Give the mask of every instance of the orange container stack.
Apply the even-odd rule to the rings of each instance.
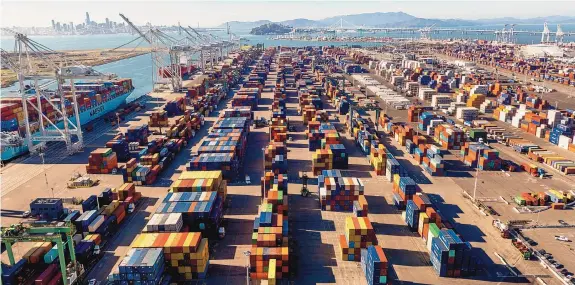
[[[287,140],[287,125],[282,125],[284,126],[270,126],[269,128],[270,136],[270,140],[274,142],[286,142]]]
[[[413,128],[409,126],[398,125],[395,129],[394,132],[394,137],[397,142],[402,146],[405,146],[407,138],[408,139],[412,139],[414,132]]]
[[[446,124],[442,124],[435,127],[434,134],[434,138],[435,142],[441,145],[442,149],[448,150],[446,149],[460,150],[463,145],[464,147],[465,141],[465,134],[462,130],[451,125]]]
[[[107,174],[112,173],[112,171],[118,167],[118,162],[117,157],[115,152],[113,152],[111,148],[100,148],[91,152],[88,159],[88,164],[86,167],[86,172],[89,174]]]
[[[161,111],[156,111],[151,113],[150,116],[150,121],[149,123],[150,127],[166,127],[169,125],[168,120],[168,113],[163,110],[159,110]]]

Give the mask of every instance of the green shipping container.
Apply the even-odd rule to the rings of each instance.
[[[434,237],[438,237],[439,235],[440,230],[436,224],[434,223],[430,223],[429,226],[429,234],[430,232],[433,236]]]
[[[520,196],[516,196],[514,199],[517,204],[521,206],[525,206],[526,204],[526,202],[524,198]]]

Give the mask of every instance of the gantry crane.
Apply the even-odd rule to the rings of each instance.
[[[6,249],[11,267],[16,263],[12,249],[12,245],[18,242],[53,242],[57,245],[60,269],[62,276],[63,285],[75,284],[74,283],[78,276],[82,273],[83,269],[81,265],[76,262],[76,258],[74,244],[72,237],[76,233],[75,228],[70,222],[53,222],[55,223],[41,224],[38,223],[26,224],[21,223],[12,225],[10,227],[2,228],[1,237]],[[66,266],[66,260],[64,250],[66,244],[68,247],[70,258],[70,266]],[[65,240],[62,239],[65,235]]]
[[[153,83],[156,90],[167,84],[166,80],[168,80],[172,89],[177,92],[181,90],[183,80],[180,67],[182,55],[200,52],[201,48],[197,44],[197,40],[193,37],[186,37],[182,39],[177,39],[157,29],[152,27],[145,33],[138,28],[124,15],[120,14],[124,21],[147,42],[151,45],[151,52],[153,68],[154,69],[152,77]],[[166,55],[169,59],[169,63],[165,62]]]
[[[83,138],[74,81],[78,79],[93,80],[110,79],[114,78],[115,74],[102,74],[91,67],[78,64],[68,59],[61,54],[39,43],[32,40],[25,35],[6,28],[1,29],[15,35],[15,41],[14,54],[2,49],[2,62],[18,75],[19,89],[17,96],[22,102],[24,114],[24,122],[26,130],[26,142],[30,151],[34,151],[38,147],[43,146],[45,142],[62,141],[66,143],[68,153],[73,153],[83,148]],[[73,113],[70,117],[65,108],[66,100],[63,87],[67,80],[71,87]],[[39,122],[39,132],[32,134],[29,109],[30,107],[38,112]],[[43,102],[48,103],[58,115],[56,119],[46,116],[47,111],[43,109]],[[53,83],[57,84],[56,92],[46,92],[45,88]],[[25,80],[32,80],[34,84],[33,88],[26,88]],[[47,84],[40,85],[38,80],[49,80]],[[72,136],[77,136],[77,143],[72,143]],[[39,65],[45,66],[47,71],[41,71]],[[17,57],[17,62],[12,60],[13,55]],[[53,103],[54,98],[60,102]],[[37,99],[35,104],[32,100]]]
[[[431,39],[432,29],[436,24],[435,23],[430,26],[420,29],[419,31],[421,35],[421,39],[429,40]]]

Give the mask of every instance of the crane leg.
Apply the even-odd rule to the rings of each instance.
[[[15,260],[14,255],[12,249],[12,243],[8,242],[5,242],[5,245],[6,249],[9,259],[9,261],[11,266],[15,265]]]
[[[59,258],[60,268],[62,275],[63,284],[66,285],[68,285],[67,280],[67,270],[65,257],[64,252],[63,244],[61,240],[58,240],[57,242]]]

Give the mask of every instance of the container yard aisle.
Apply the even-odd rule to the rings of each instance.
[[[497,280],[497,275],[508,276],[509,272],[503,265],[499,258],[493,253],[497,252],[509,261],[514,259],[518,252],[508,240],[502,240],[499,233],[491,224],[492,219],[487,219],[476,210],[469,201],[462,196],[463,188],[469,192],[473,192],[475,170],[464,167],[450,170],[455,171],[470,171],[466,177],[432,177],[423,172],[421,168],[414,159],[405,154],[405,148],[397,143],[394,139],[384,135],[384,142],[401,164],[408,169],[412,178],[418,180],[423,193],[436,194],[437,199],[436,203],[440,211],[455,222],[455,229],[461,234],[464,239],[469,241],[475,249],[479,248],[480,255],[488,267],[485,278],[489,280]],[[479,182],[477,193],[479,197],[490,197],[504,195],[508,201],[510,192],[506,187],[504,191],[500,188],[511,179],[515,180],[520,185],[524,183],[531,183],[531,187],[536,188],[540,186],[538,181],[529,180],[529,176],[524,173],[510,173],[510,177],[499,171],[491,173],[481,171],[479,179],[487,182]],[[544,276],[543,280],[549,284],[560,284],[536,263],[519,260],[513,265],[524,274],[536,274]],[[388,116],[392,117],[394,122],[405,122],[407,117],[404,110],[399,110],[389,107],[387,111]],[[513,212],[513,216],[521,219],[534,218],[537,214],[533,214],[528,217],[524,214],[516,214],[509,206],[502,203],[493,203],[498,205],[493,208],[507,207],[506,212]],[[558,213],[548,212],[542,212],[541,216],[547,215],[555,217]],[[381,99],[374,97],[384,109],[386,105]],[[388,83],[378,76],[374,76],[378,81]],[[371,118],[375,120],[375,112],[370,112]],[[458,160],[453,156],[449,156],[447,160]],[[405,222],[401,221],[400,225],[405,226]],[[563,184],[557,180],[554,184]],[[460,160],[454,165],[461,165]],[[492,189],[498,189],[495,191],[488,191]],[[418,175],[423,177],[417,179]],[[523,191],[527,189],[517,189]],[[501,213],[505,213],[502,208]]]

